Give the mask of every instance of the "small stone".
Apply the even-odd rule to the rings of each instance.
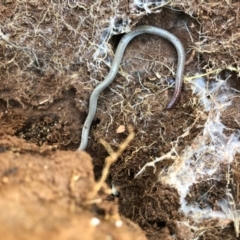
[[[126,128],[124,125],[121,125],[117,128],[116,133],[121,133],[125,132]]]
[[[9,181],[10,180],[6,177],[3,177],[2,180],[3,183],[7,184]]]

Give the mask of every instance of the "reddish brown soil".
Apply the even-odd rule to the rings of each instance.
[[[0,229],[1,235],[6,239],[34,239],[55,239],[130,239],[146,239],[139,228],[129,221],[123,218],[123,225],[119,227],[115,225],[120,219],[118,213],[116,202],[106,202],[91,204],[87,203],[87,197],[94,185],[94,179],[91,158],[89,155],[83,152],[68,152],[55,150],[51,147],[44,147],[40,148],[32,144],[27,143],[14,137],[5,136],[0,142],[1,146],[1,157],[0,164],[1,168],[0,199],[0,205],[1,213],[0,220],[1,224]],[[96,218],[100,220],[99,224],[95,226],[91,222]]]
[[[135,174],[149,161],[170,151],[173,142],[178,139],[177,151],[180,155],[183,150],[203,129],[204,119],[199,119],[197,124],[192,127],[187,137],[177,139],[196,119],[197,112],[190,88],[185,84],[182,92],[181,99],[171,111],[166,111],[165,107],[173,93],[167,82],[174,78],[177,56],[174,48],[169,42],[156,36],[142,35],[132,41],[127,48],[119,73],[114,82],[100,97],[96,116],[91,129],[89,143],[85,153],[75,151],[79,145],[82,126],[87,114],[88,100],[93,89],[105,76],[116,47],[122,35],[115,35],[108,39],[108,55],[99,66],[93,57],[104,31],[109,25],[109,20],[116,12],[120,19],[132,20],[130,26],[152,25],[166,29],[177,36],[183,43],[186,53],[187,64],[185,70],[185,77],[191,76],[198,72],[206,73],[214,69],[221,69],[220,75],[229,76],[229,84],[239,90],[240,82],[239,73],[229,70],[229,66],[235,69],[240,65],[239,37],[240,25],[239,13],[240,5],[239,0],[225,1],[172,1],[159,12],[153,9],[150,15],[142,8],[131,9],[133,1],[120,0],[118,5],[112,1],[52,1],[0,1],[0,28],[4,36],[9,36],[9,40],[0,38],[0,132],[0,236],[4,236],[4,240],[17,239],[125,239],[193,239],[197,236],[201,240],[228,239],[236,239],[232,223],[226,224],[223,228],[210,220],[203,223],[205,228],[200,233],[185,226],[182,222],[189,221],[180,211],[179,196],[178,191],[172,187],[158,181],[158,173],[172,164],[172,159],[157,163],[156,173],[150,167],[136,179]],[[94,202],[89,203],[89,196],[101,174],[108,153],[98,140],[103,137],[115,151],[129,133],[115,133],[119,125],[133,125],[135,138],[117,161],[111,168],[107,182],[110,187],[113,183],[118,192],[118,196],[111,196],[106,185]],[[216,209],[216,201],[224,197],[226,180],[218,182],[210,182],[193,185],[189,195],[186,199],[189,203],[196,201],[211,188],[206,202],[202,202]],[[222,116],[224,124],[233,129],[239,129],[239,107],[235,104],[232,111]],[[233,191],[238,197],[239,168],[238,157],[233,165],[234,175]],[[90,222],[96,217],[100,222],[96,227]],[[208,80],[215,78],[217,74],[208,74]],[[227,170],[224,166],[221,174],[226,174]],[[122,226],[118,227],[119,220],[123,222]]]

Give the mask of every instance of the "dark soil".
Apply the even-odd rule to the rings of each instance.
[[[5,240],[16,239],[166,239],[200,239],[204,240],[237,239],[233,221],[228,219],[208,218],[196,221],[182,212],[179,190],[161,178],[176,161],[174,157],[159,161],[154,168],[148,167],[137,178],[136,175],[145,164],[175,149],[175,157],[184,155],[188,146],[193,146],[196,138],[203,135],[205,123],[210,114],[198,100],[199,96],[191,91],[191,78],[198,74],[204,74],[207,84],[211,85],[217,79],[227,80],[228,91],[236,91],[232,104],[222,111],[220,118],[226,128],[225,135],[229,136],[240,129],[239,99],[240,33],[240,1],[195,1],[175,0],[161,6],[161,0],[149,5],[144,1],[99,1],[32,1],[0,0],[0,168],[0,234]],[[168,41],[156,36],[143,34],[130,42],[124,55],[119,73],[111,86],[102,93],[99,99],[97,112],[91,129],[88,146],[85,152],[76,151],[80,143],[82,126],[87,115],[89,98],[96,85],[103,80],[109,70],[115,49],[123,34],[140,25],[151,25],[166,29],[178,37],[182,42],[186,52],[185,77],[181,97],[176,106],[168,112],[165,108],[174,91],[170,83],[174,82],[177,59],[176,51]],[[239,184],[240,178],[239,153],[230,164],[221,162],[214,179],[193,183],[185,200],[189,205],[197,203],[201,210],[209,207],[213,210],[221,210],[217,202],[227,197],[227,188],[231,191],[237,210],[239,202]],[[99,138],[103,138],[115,151],[128,136],[127,130],[117,134],[118,126],[133,126],[135,137],[125,151],[111,167],[107,181],[97,196],[93,200],[89,197],[101,175],[108,152],[99,142]],[[115,186],[117,193],[112,195],[110,189]],[[134,2],[143,2],[138,7]]]

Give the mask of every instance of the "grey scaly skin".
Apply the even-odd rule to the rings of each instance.
[[[78,150],[85,150],[87,146],[89,133],[91,125],[95,115],[97,107],[97,103],[99,96],[105,88],[106,88],[111,84],[115,77],[117,73],[126,47],[131,40],[135,37],[139,35],[147,33],[148,34],[153,34],[161,37],[171,42],[177,50],[178,60],[176,75],[175,86],[174,94],[173,95],[166,107],[167,109],[171,109],[176,103],[180,97],[183,79],[183,74],[185,62],[185,52],[182,44],[179,39],[172,34],[167,31],[163,29],[151,26],[139,26],[135,30],[124,35],[118,45],[112,64],[110,71],[103,81],[94,89],[90,98],[89,109],[88,115],[85,121],[82,131],[81,142]]]

